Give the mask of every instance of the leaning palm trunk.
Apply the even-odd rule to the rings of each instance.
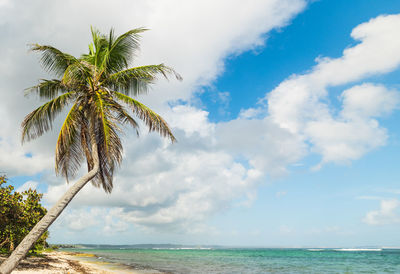
[[[62,212],[80,190],[92,179],[96,176],[99,171],[99,161],[97,147],[97,143],[92,139],[92,154],[94,166],[90,171],[79,179],[58,201],[48,212],[35,226],[23,240],[6,260],[1,264],[0,269],[0,274],[9,274],[19,263],[26,255],[30,249],[33,245],[56,219]]]

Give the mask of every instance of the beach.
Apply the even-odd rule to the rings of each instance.
[[[137,270],[129,268],[126,266],[103,262],[96,262],[93,260],[88,260],[85,258],[92,259],[97,257],[91,254],[83,254],[72,252],[54,251],[52,252],[44,253],[39,256],[32,256],[24,259],[12,273],[19,274],[31,274],[35,273],[42,274],[59,274],[63,273],[73,274],[77,273],[90,274],[94,273],[107,274],[128,274],[126,273],[135,274],[156,274],[163,273],[155,270]],[[5,256],[0,256],[0,263],[5,260]]]

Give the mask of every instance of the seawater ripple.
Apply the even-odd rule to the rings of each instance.
[[[252,273],[256,274],[269,273],[400,273],[400,250],[396,249],[366,248],[351,249],[347,248],[327,249],[316,248],[302,249],[232,248],[227,249],[219,248],[149,248],[139,249],[86,248],[82,249],[71,249],[71,251],[91,253],[97,255],[102,260],[131,266],[138,269],[152,269],[167,273],[191,273],[195,274],[206,273]]]

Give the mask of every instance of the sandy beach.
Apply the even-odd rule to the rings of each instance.
[[[155,270],[135,270],[119,265],[102,262],[97,262],[84,260],[85,257],[94,257],[94,255],[88,254],[80,254],[68,252],[56,251],[48,253],[42,253],[43,256],[35,257],[31,257],[24,259],[12,273],[19,274],[31,274],[35,273],[42,274],[57,274],[66,273],[70,274],[81,273],[93,274],[91,273],[110,274],[124,274],[128,273],[135,274],[157,274],[162,273]],[[0,262],[4,261],[6,257],[2,256],[0,258]]]

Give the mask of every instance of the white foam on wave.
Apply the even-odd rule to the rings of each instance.
[[[198,247],[200,248],[192,247],[180,247],[178,248],[153,248],[151,249],[158,250],[211,250],[214,248]]]
[[[369,248],[343,248],[341,249],[333,249],[336,251],[354,251],[352,252],[357,251],[382,251],[382,249],[380,248],[371,249]]]

